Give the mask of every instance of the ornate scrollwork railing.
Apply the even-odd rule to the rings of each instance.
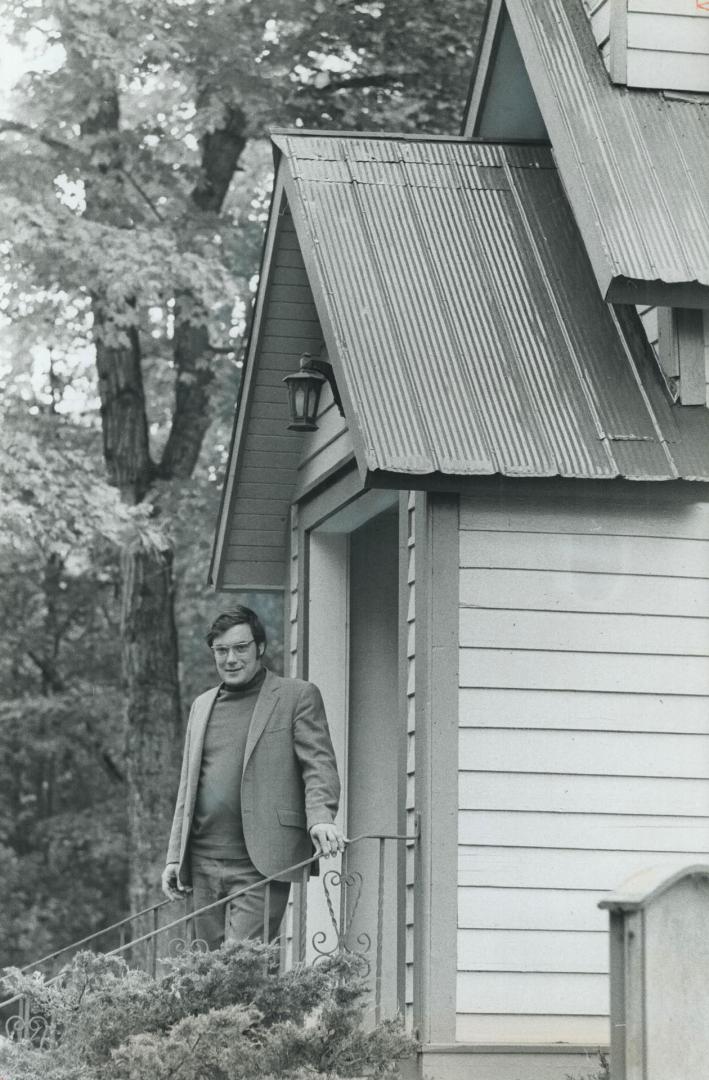
[[[260,889],[265,889],[263,940],[268,940],[271,882],[302,871],[302,880],[306,882],[309,866],[318,859],[313,856],[279,873],[160,925],[160,912],[172,902],[166,899],[148,907],[21,968],[20,972],[38,975],[45,965],[113,933],[120,933],[120,944],[112,949],[97,950],[108,956],[140,957],[143,966],[155,977],[161,947],[163,956],[174,958],[188,951],[207,951],[208,944],[195,936],[195,920],[208,911],[225,906],[247,893]],[[364,889],[364,877],[360,871],[348,869],[346,852],[341,869],[325,871],[322,882],[331,929],[317,930],[311,938],[315,962],[344,953],[359,960],[364,977],[369,977],[372,970],[372,936],[366,929],[355,934],[353,927]],[[41,1007],[37,1012],[34,993],[23,991],[0,1003],[2,1013],[14,1006],[17,1010],[6,1018],[4,1028],[8,1038],[31,1041],[39,1049],[53,1044],[57,1037],[56,1029]],[[380,1019],[382,975],[384,887],[384,853],[386,841],[414,842],[416,837],[394,834],[364,834],[347,842],[347,851],[364,840],[377,840],[379,844],[379,868],[377,886],[377,914],[374,992],[376,1020]],[[126,940],[128,930],[145,924],[146,918],[152,922],[151,930]],[[63,969],[47,979],[41,979],[39,984],[43,989],[62,979],[67,969]],[[300,912],[298,933],[303,940],[307,913],[303,905]],[[339,890],[339,913],[334,902],[334,890]]]
[[[368,976],[371,970],[371,964],[367,956],[371,948],[371,937],[367,932],[361,932],[355,940],[359,948],[354,948],[350,941],[349,926],[354,920],[361,896],[364,883],[363,875],[358,871],[349,872],[334,870],[329,870],[324,874],[322,883],[329,917],[334,935],[334,941],[328,949],[324,947],[330,936],[328,930],[317,930],[311,939],[316,958],[314,962],[343,953],[356,958],[361,962],[363,975]],[[347,905],[340,902],[340,918],[336,915],[331,892],[332,888],[338,888],[342,891],[352,890],[354,894],[349,920],[343,915]]]

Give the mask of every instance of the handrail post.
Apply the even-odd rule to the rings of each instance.
[[[297,962],[304,963],[306,958],[307,916],[308,888],[308,868],[304,866],[302,874],[302,880],[300,884],[300,891],[298,915],[298,943]]]
[[[187,920],[187,934],[192,945],[197,940],[196,919],[194,915],[195,909],[193,892],[185,895],[183,902],[183,907],[186,914],[193,916]]]
[[[24,994],[21,999],[21,1003],[19,1012],[21,1024],[20,1023],[21,1039],[28,1039],[30,1035],[31,1005],[31,1000],[29,995]]]
[[[268,880],[265,885],[263,926],[263,941],[266,946],[270,941],[270,918],[271,896],[271,884]],[[268,972],[268,954],[264,952],[264,970]]]
[[[339,900],[340,916],[340,944],[344,946],[348,929],[347,923],[346,884],[348,873],[348,854],[349,848],[346,846],[342,854],[340,878],[340,896]]]
[[[154,907],[152,917],[152,931],[153,935],[151,939],[150,960],[150,974],[155,980],[157,973],[157,933],[159,926],[159,920],[158,916],[159,908]]]
[[[377,907],[377,928],[376,951],[375,996],[375,1023],[379,1025],[381,1017],[382,983],[383,957],[383,926],[384,892],[385,850],[385,837],[379,837],[379,846],[378,888]]]

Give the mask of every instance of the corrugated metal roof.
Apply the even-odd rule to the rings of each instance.
[[[604,295],[620,280],[709,285],[709,95],[675,94],[617,86],[611,83],[580,0],[518,0],[508,5],[509,15],[552,143],[562,177]]]
[[[651,353],[641,334],[630,350],[611,310],[602,299],[548,148],[400,138],[324,136],[292,133],[273,136],[282,156],[285,188],[333,363],[349,409],[348,419],[363,470],[418,476],[430,474],[643,479],[709,478],[709,412],[670,404]]]

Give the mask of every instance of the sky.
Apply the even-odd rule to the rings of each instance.
[[[55,70],[63,58],[63,48],[59,45],[47,46],[45,36],[38,30],[31,30],[28,35],[26,47],[22,48],[9,42],[0,29],[0,54],[2,58],[0,65],[0,115],[7,117],[12,111],[11,89],[18,79],[28,70],[47,71]]]

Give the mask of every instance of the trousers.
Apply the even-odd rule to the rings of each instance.
[[[197,938],[204,941],[210,950],[218,948],[224,940],[264,939],[264,926],[266,899],[268,890],[268,941],[272,943],[278,936],[280,925],[287,905],[290,888],[289,882],[271,882],[260,888],[253,888],[246,894],[195,917],[195,930]],[[265,880],[249,859],[229,860],[193,855],[191,859],[194,911],[223,898],[232,893]]]

